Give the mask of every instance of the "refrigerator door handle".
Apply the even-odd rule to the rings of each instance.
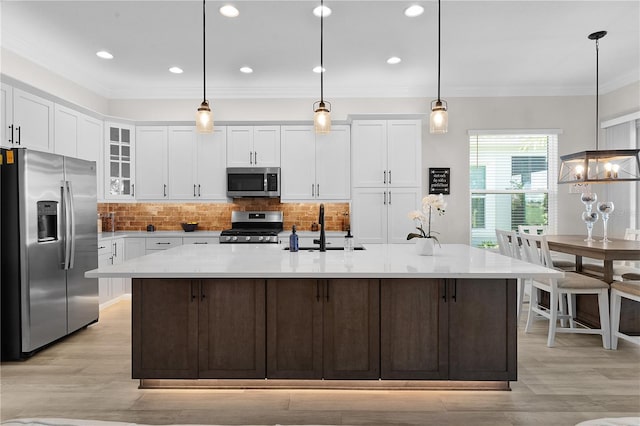
[[[68,269],[73,269],[75,261],[76,241],[75,213],[74,196],[71,181],[67,181],[67,188],[69,201],[70,223],[70,229],[69,231],[71,244],[70,247],[70,254],[68,264]]]

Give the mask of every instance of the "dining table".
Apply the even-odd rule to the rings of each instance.
[[[607,242],[602,242],[599,237],[594,237],[594,241],[585,241],[585,235],[547,235],[548,250],[569,254],[575,256],[576,272],[583,273],[583,257],[603,260],[603,276],[599,278],[608,283],[614,282],[614,273],[613,269],[614,261],[640,261],[640,241],[629,240],[614,238]],[[599,327],[598,307],[597,298],[592,295],[578,295],[576,299],[576,319],[591,327]],[[640,303],[624,299],[621,308],[620,329],[627,334],[640,335]]]
[[[547,241],[549,250],[569,254],[575,256],[576,272],[583,272],[583,257],[602,260],[604,269],[602,280],[608,283],[614,282],[613,273],[613,261],[640,261],[640,241],[620,239],[617,238],[607,242],[603,242],[597,237],[592,241],[585,241],[585,237],[581,235],[547,235]]]

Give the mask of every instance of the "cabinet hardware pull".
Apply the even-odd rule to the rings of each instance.
[[[257,164],[257,152],[254,151],[254,162],[256,166]]]
[[[383,192],[384,196],[384,199],[383,204],[386,205],[387,203],[387,195],[386,191]]]
[[[445,280],[443,280],[443,294],[442,298],[445,304],[446,302],[447,304],[447,281]]]
[[[166,184],[163,184],[163,196],[165,197],[167,196],[166,192],[167,186]]]
[[[453,292],[452,299],[455,303],[456,300],[457,292],[457,280],[454,280],[454,288]]]
[[[392,204],[391,191],[389,191],[388,202],[389,206],[390,205]]]
[[[131,195],[132,197],[135,196],[135,184],[132,184],[131,187]]]
[[[202,185],[198,184],[198,197],[202,196],[201,195],[201,186]]]
[[[386,181],[386,171],[387,170],[383,171],[383,182],[384,184],[388,183]]]
[[[111,265],[115,264],[114,263],[114,261],[113,256],[108,259],[111,261]]]
[[[319,281],[316,281],[316,298],[319,303],[320,300],[320,296]]]
[[[118,244],[114,243],[112,245],[114,253],[113,254],[114,257],[117,257],[117,245]]]
[[[169,245],[172,243],[168,242],[156,242],[157,245]]]
[[[205,244],[205,245],[209,243],[207,242],[194,242],[194,244]]]
[[[250,150],[250,164],[253,164],[253,154]]]
[[[11,130],[9,139],[8,140],[8,141],[11,145],[13,142],[14,125],[10,125],[7,127]]]
[[[312,182],[311,188],[312,186],[312,197],[315,197],[315,187],[313,183]]]
[[[196,197],[196,186],[194,183],[193,188],[193,196]]]
[[[106,248],[106,246],[99,246],[98,249],[102,249]]]
[[[320,196],[319,189],[319,184],[316,184],[317,187],[316,194],[318,198]]]
[[[194,291],[194,286],[192,282],[191,287],[191,302],[193,302],[196,298],[197,296]]]
[[[389,179],[389,184],[393,183],[392,182],[392,179],[391,170],[388,171]]]
[[[19,146],[21,143],[21,126],[17,126],[17,129],[16,127],[18,137],[17,138],[17,142],[16,142]]]

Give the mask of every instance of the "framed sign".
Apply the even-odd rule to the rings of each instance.
[[[450,195],[450,168],[429,168],[429,194],[439,194]]]

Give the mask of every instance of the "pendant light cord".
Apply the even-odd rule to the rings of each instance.
[[[206,11],[205,4],[206,0],[203,0],[203,102],[207,101],[206,100],[206,46],[206,17],[205,15]]]
[[[323,99],[323,75],[324,71],[323,60],[323,19],[325,11],[324,12],[323,0],[321,0],[320,16],[321,22],[321,29],[320,52],[320,56],[321,62],[320,66],[321,86],[321,97],[320,101],[321,105],[324,104]]]
[[[438,0],[438,74],[437,101],[440,102],[440,61],[441,41],[441,11],[440,0]]]
[[[596,152],[599,148],[599,143],[598,145],[599,139],[599,39],[596,39]]]

